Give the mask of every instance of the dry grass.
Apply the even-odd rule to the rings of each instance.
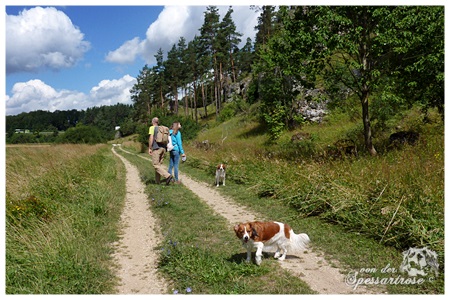
[[[6,249],[5,258],[5,281],[7,294],[90,294],[109,293],[113,292],[114,276],[111,267],[111,248],[118,235],[118,226],[125,192],[124,171],[123,165],[118,164],[109,147],[104,145],[57,145],[42,147],[7,147],[6,152],[6,181],[5,238]]]
[[[89,155],[96,153],[101,146],[77,145],[54,145],[36,146],[22,145],[14,147],[6,147],[6,192],[13,198],[21,198],[27,194],[29,183],[45,175],[46,173],[54,171],[58,172],[62,170],[72,162]]]

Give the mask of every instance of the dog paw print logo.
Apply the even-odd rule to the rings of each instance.
[[[421,276],[425,276],[429,275],[430,271],[434,271],[434,274],[437,278],[439,266],[436,252],[430,250],[426,247],[422,248],[411,248],[403,252],[403,261],[399,269],[401,272],[406,273],[410,276],[415,277],[419,275]]]

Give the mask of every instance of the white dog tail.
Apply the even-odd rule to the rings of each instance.
[[[291,228],[290,233],[291,249],[294,250],[305,250],[307,245],[310,241],[309,236],[305,233],[297,234],[296,235],[292,229]]]

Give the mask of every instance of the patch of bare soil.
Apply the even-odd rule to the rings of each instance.
[[[117,275],[120,280],[120,284],[117,289],[117,294],[162,294],[167,292],[167,285],[164,281],[157,273],[157,262],[158,256],[154,248],[162,240],[159,231],[159,227],[149,208],[148,198],[144,191],[144,186],[141,180],[137,169],[121,156],[117,154],[113,148],[113,152],[122,160],[126,168],[126,193],[125,206],[121,216],[122,230],[120,241],[116,245],[116,251],[113,256],[118,266]]]

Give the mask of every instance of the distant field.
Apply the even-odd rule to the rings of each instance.
[[[47,147],[53,145],[51,144],[6,144],[6,147],[9,148],[26,148],[31,147],[35,148],[40,147]]]

